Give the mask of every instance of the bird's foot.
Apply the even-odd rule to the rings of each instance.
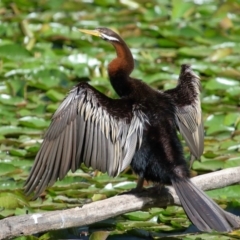
[[[137,194],[142,193],[146,191],[147,190],[143,188],[144,180],[144,178],[143,177],[139,177],[138,179],[136,188],[132,189],[129,191],[124,192],[119,194],[119,195],[128,194]]]
[[[162,184],[155,184],[153,187],[145,188],[142,187],[140,188],[137,187],[128,191],[123,192],[117,195],[132,194],[137,194],[146,193],[146,192],[150,194],[150,195],[155,194],[160,194],[163,189],[164,185]]]
[[[163,189],[164,185],[165,184],[157,183],[155,184],[154,185],[154,186],[147,189],[147,191],[151,194],[160,194]]]
[[[134,188],[128,191],[123,192],[117,195],[134,194],[132,195],[136,194],[139,194],[144,192],[148,190],[144,188],[136,188],[138,187]]]

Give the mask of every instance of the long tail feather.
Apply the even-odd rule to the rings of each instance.
[[[239,228],[240,226],[239,222],[237,221],[237,217],[235,217],[231,214],[225,211],[220,207],[201,190],[196,186],[192,183],[190,179],[180,179],[176,180],[171,180],[174,188],[187,215],[192,222],[199,230],[208,232],[213,231],[224,232],[228,232],[235,228]]]

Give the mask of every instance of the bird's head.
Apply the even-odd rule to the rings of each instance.
[[[117,34],[113,31],[111,29],[100,27],[102,28],[96,28],[95,30],[91,30],[79,29],[79,31],[80,31],[87,34],[92,35],[99,37],[100,37],[104,40],[114,43],[119,42],[121,42],[121,39],[118,34]]]
[[[90,30],[80,29],[79,30],[84,33],[99,37],[108,42],[112,44],[116,50],[117,58],[114,59],[109,63],[108,68],[109,75],[113,76],[114,75],[119,75],[119,73],[126,75],[124,76],[129,76],[132,71],[134,67],[134,62],[132,54],[126,43],[124,41],[119,35],[110,29],[109,28],[99,27],[94,30]]]

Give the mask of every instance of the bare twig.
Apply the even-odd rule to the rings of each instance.
[[[57,211],[53,211],[6,218],[0,221],[1,230],[0,233],[0,239],[6,238],[10,238],[22,235],[28,235],[49,230],[66,228],[86,225],[116,216],[127,212],[139,210],[143,208],[156,206],[163,207],[174,204],[179,205],[179,200],[173,188],[168,186],[160,196],[157,196],[150,191],[147,191],[141,194],[133,195],[130,194],[117,196],[104,200],[84,205],[82,208],[78,207],[72,209]],[[212,173],[199,176],[192,179],[195,184],[204,190],[208,190],[223,187],[240,182],[240,167],[227,169]],[[240,226],[240,220],[239,222],[239,228]]]

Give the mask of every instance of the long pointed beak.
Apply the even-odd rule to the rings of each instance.
[[[79,29],[79,31],[87,34],[97,36],[97,37],[101,37],[101,33],[97,30],[93,30]]]

